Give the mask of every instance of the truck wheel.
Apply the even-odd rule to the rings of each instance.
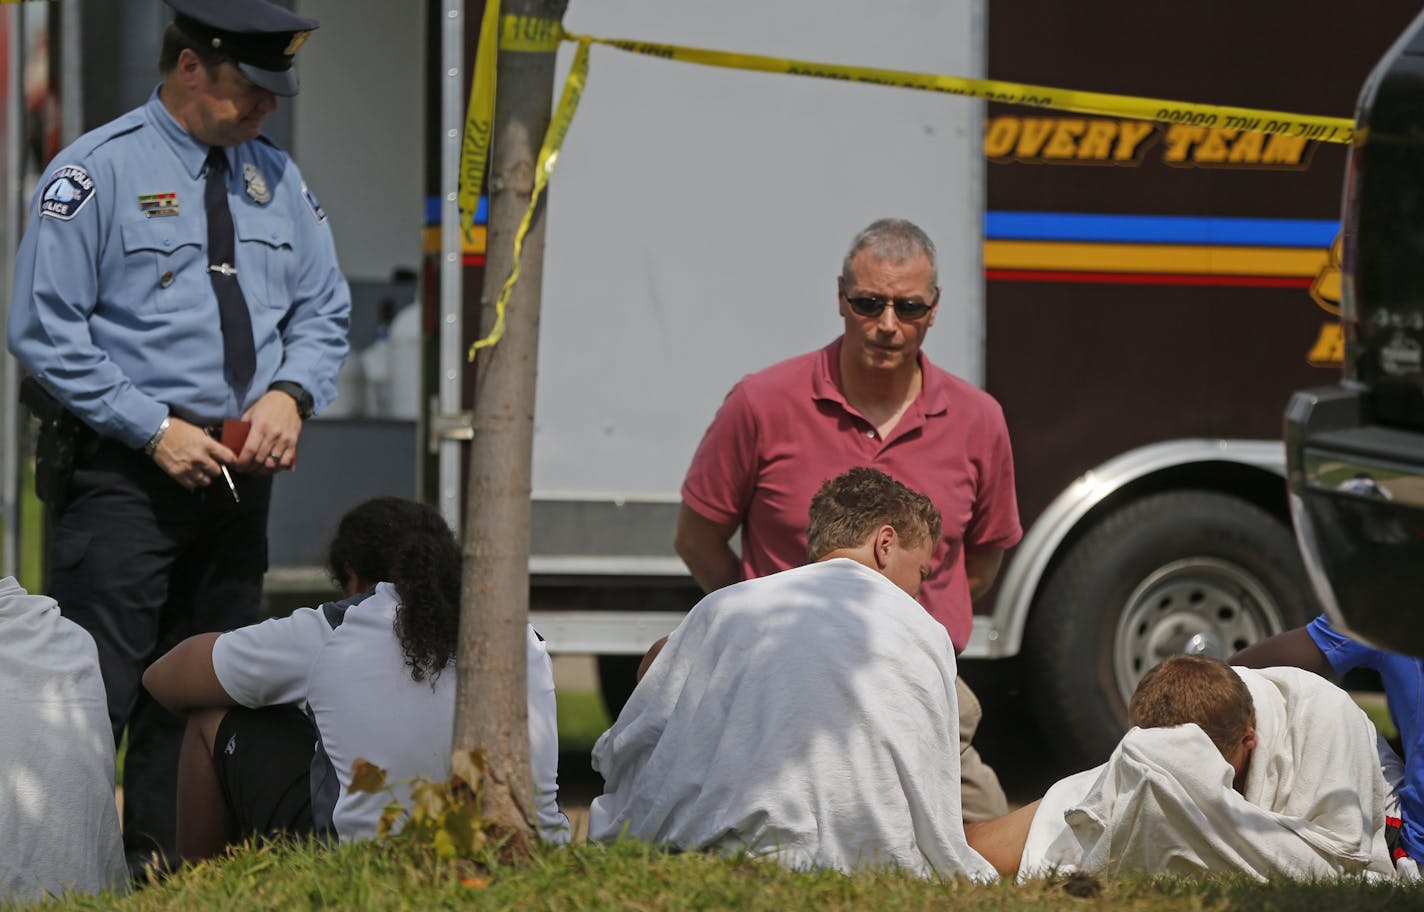
[[[610,722],[616,720],[636,685],[636,672],[643,656],[615,655],[599,655],[596,660],[602,701]]]
[[[1146,496],[1111,513],[1071,547],[1046,580],[1036,600],[1026,632],[1025,651],[1041,726],[1066,765],[1075,772],[1105,761],[1127,727],[1127,704],[1143,673],[1170,655],[1187,652],[1225,658],[1253,642],[1307,622],[1316,612],[1291,530],[1276,518],[1245,500],[1209,491],[1175,491]]]

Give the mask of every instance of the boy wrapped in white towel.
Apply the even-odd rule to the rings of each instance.
[[[1069,869],[1171,873],[1243,872],[1262,879],[1278,876],[1310,879],[1351,874],[1394,876],[1385,838],[1385,807],[1392,791],[1382,776],[1374,726],[1346,693],[1318,676],[1294,668],[1243,669],[1200,656],[1176,656],[1147,672],[1129,706],[1132,728],[1105,765],[1057,782],[1033,812],[1017,871],[1021,879]]]
[[[994,879],[994,871],[966,842],[962,821],[954,650],[944,629],[913,598],[928,572],[941,518],[928,499],[873,469],[857,468],[825,484],[812,502],[808,541],[812,564],[728,587],[705,597],[666,640],[613,727],[598,740],[592,757],[607,786],[590,808],[589,838],[610,841],[624,834],[672,848],[770,856],[793,868],[855,869],[893,865],[919,873]]]

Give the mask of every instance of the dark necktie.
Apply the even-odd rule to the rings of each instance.
[[[208,227],[209,274],[217,299],[225,362],[234,386],[239,390],[247,386],[255,371],[255,352],[250,314],[238,280],[235,265],[235,232],[228,201],[226,183],[226,157],[222,148],[213,146],[208,153],[205,192],[205,205]]]

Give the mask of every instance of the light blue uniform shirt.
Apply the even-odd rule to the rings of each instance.
[[[201,425],[238,417],[278,380],[294,381],[311,393],[318,410],[335,397],[335,377],[346,351],[351,293],[338,267],[326,217],[287,155],[261,138],[228,149],[228,196],[235,229],[237,278],[251,314],[257,366],[249,387],[236,389],[226,375],[217,301],[209,278],[203,168],[208,149],[172,118],[155,91],[145,105],[81,137],[58,155],[36,193],[18,255],[8,334],[10,351],[53,394],[97,432],[135,448],[142,447],[169,413]]]

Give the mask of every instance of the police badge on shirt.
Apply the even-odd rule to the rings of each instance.
[[[271,201],[271,193],[263,175],[257,165],[251,162],[244,162],[242,166],[246,193],[253,202],[259,205],[265,205]]]
[[[39,208],[40,215],[66,221],[73,219],[94,193],[94,182],[82,167],[67,165],[56,170],[42,193]]]

